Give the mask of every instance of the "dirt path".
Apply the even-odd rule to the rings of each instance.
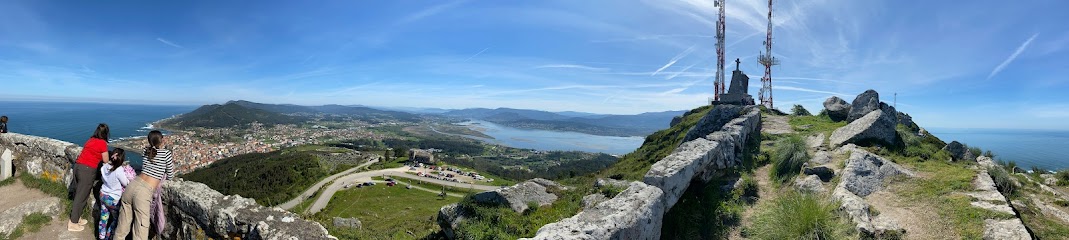
[[[774,198],[779,195],[779,191],[774,187],[769,175],[771,168],[770,164],[759,168],[753,172],[754,178],[757,182],[759,187],[758,200],[752,205],[747,207],[740,215],[740,225],[734,229],[728,237],[731,239],[746,239],[741,236],[741,226],[748,226],[752,224],[752,218],[756,211],[758,206]]]
[[[61,212],[54,216],[49,216],[53,218],[49,224],[44,226],[37,232],[25,232],[20,239],[46,239],[50,240],[57,239],[69,239],[86,240],[97,239],[93,236],[95,233],[96,224],[90,224],[86,225],[86,229],[80,232],[67,232],[66,225],[69,218],[66,212]],[[6,186],[0,187],[0,206],[0,212],[5,211],[21,204],[42,199],[54,198],[36,189],[29,188],[22,184],[20,180]],[[84,216],[83,218],[93,220],[93,216]]]
[[[762,132],[772,134],[786,134],[794,132],[788,122],[788,116],[779,116],[767,114],[762,114]]]
[[[954,226],[948,221],[943,221],[944,217],[939,216],[934,210],[934,206],[925,206],[919,202],[907,201],[900,196],[894,193],[894,189],[887,189],[875,192],[865,198],[872,208],[877,210],[879,214],[874,217],[881,218],[887,218],[894,219],[907,233],[902,239],[954,239],[960,237],[955,234]]]

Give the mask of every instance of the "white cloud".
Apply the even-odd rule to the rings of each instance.
[[[1010,63],[1016,59],[1031,43],[1040,33],[1037,33],[1033,35],[1023,43],[1005,60],[995,68],[992,71],[986,79],[990,79],[1001,71]]]
[[[696,45],[693,45],[682,52],[678,54],[674,57],[667,63],[649,75],[651,76],[655,75],[660,72],[670,67],[680,60],[681,59],[687,56],[692,53]]]
[[[182,46],[177,44],[162,38],[156,38],[156,40],[167,45],[178,48],[185,48]]]

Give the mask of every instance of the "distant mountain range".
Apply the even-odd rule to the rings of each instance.
[[[448,111],[440,115],[465,118],[487,121],[512,127],[564,131],[571,131],[599,135],[624,136],[645,136],[655,131],[669,127],[670,122],[673,117],[682,115],[685,111],[672,111],[644,113],[636,115],[614,115],[573,112],[552,112],[533,110],[502,108],[493,109],[481,108]]]
[[[487,121],[511,127],[533,129],[579,132],[597,135],[620,136],[645,136],[657,130],[667,128],[672,118],[683,114],[686,111],[670,111],[645,113],[634,115],[615,115],[578,112],[552,112],[536,110],[501,108],[494,109],[480,108],[453,110],[430,108],[387,108],[352,105],[348,106],[338,105],[307,106],[288,104],[269,104],[238,100],[221,104],[205,105],[195,110],[164,122],[165,126],[181,127],[206,127],[210,128],[227,127],[247,124],[255,121],[267,125],[300,123],[320,114],[341,115],[368,122],[400,121],[405,122],[418,122],[424,119],[435,118],[470,119]]]

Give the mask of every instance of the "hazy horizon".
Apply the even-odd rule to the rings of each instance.
[[[454,109],[475,108],[508,108],[617,114],[685,110],[709,103],[715,66],[714,35],[715,9],[709,1],[569,1],[497,2],[460,0],[413,4],[390,2],[325,2],[318,4],[283,2],[111,2],[9,1],[0,3],[0,14],[7,17],[0,27],[0,79],[7,89],[0,99],[199,105],[242,99],[256,102],[313,105],[331,104]],[[1068,75],[1069,25],[1062,24],[1069,3],[1057,1],[1028,1],[1008,5],[989,0],[968,4],[919,2],[831,0],[775,3],[774,53],[782,62],[772,70],[775,106],[787,112],[792,104],[800,104],[816,114],[825,98],[834,95],[849,101],[866,89],[876,89],[884,101],[913,116],[920,126],[1006,129],[1010,128],[1069,129]],[[751,77],[749,93],[756,96],[764,69],[755,62],[766,28],[767,1],[741,0],[727,3],[726,66],[729,75],[736,57],[742,60],[741,69]]]

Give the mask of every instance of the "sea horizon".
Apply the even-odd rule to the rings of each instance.
[[[1063,149],[1069,149],[1069,130],[1016,129],[998,128],[951,128],[939,127],[937,128],[925,128],[932,134],[946,142],[957,141],[973,147],[978,147],[985,151],[990,150],[995,156],[995,161],[1014,161],[1019,167],[1030,171],[1033,166],[1039,167],[1045,170],[1055,170],[1069,169],[1069,156],[1059,153]]]

